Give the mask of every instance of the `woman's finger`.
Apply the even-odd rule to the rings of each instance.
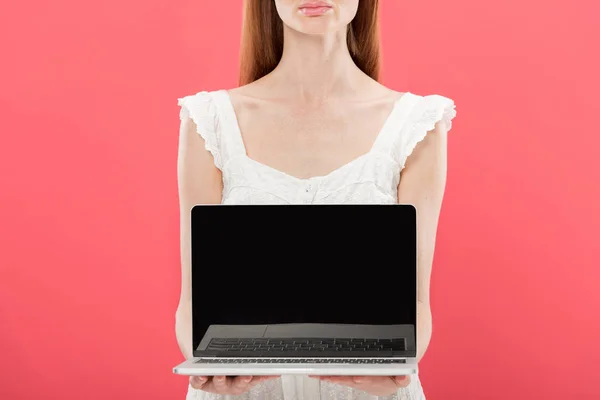
[[[231,382],[231,378],[229,378],[226,376],[214,376],[212,379],[212,385],[214,389],[214,391],[221,394],[225,394],[229,391]]]
[[[278,378],[280,376],[254,376],[252,382],[253,385],[261,383],[265,381],[266,381]]]
[[[356,387],[358,386],[357,381],[356,383],[354,379],[358,377],[348,376],[323,376],[321,377],[317,377],[320,379],[329,382],[348,386],[352,387]]]
[[[207,392],[226,395],[240,395],[250,390],[255,386],[265,381],[278,378],[280,376],[259,376],[255,377],[249,376],[238,376],[234,377],[220,376],[209,377],[203,376],[192,376],[190,379],[190,383],[193,388]]]
[[[402,388],[400,387],[405,387],[409,385],[411,381],[411,377],[407,375],[403,376],[396,376],[392,377],[392,379],[395,383],[397,387]]]
[[[201,390],[205,387],[209,380],[208,377],[204,376],[191,376],[190,379],[190,385],[195,389]]]
[[[318,377],[319,379],[336,384],[342,385],[364,391],[371,394],[379,396],[387,396],[395,391],[400,387],[406,387],[410,381],[410,377],[378,376],[327,376],[325,377]]]
[[[233,378],[231,385],[230,385],[233,392],[233,394],[241,394],[247,391],[251,386],[254,380],[255,379],[251,376],[240,376]]]
[[[354,383],[358,385],[366,385],[379,384],[383,382],[387,379],[386,377],[374,376],[375,377],[369,376],[354,376],[352,377],[351,378],[353,383]]]

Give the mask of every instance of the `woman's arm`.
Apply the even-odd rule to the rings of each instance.
[[[431,339],[432,329],[432,317],[430,305],[430,282],[438,222],[445,189],[447,165],[447,126],[442,122],[438,122],[433,130],[428,133],[423,141],[418,144],[406,161],[398,191],[398,201],[402,204],[411,204],[415,206],[417,211],[418,277],[417,291],[418,295],[417,316],[417,359],[420,360],[424,355]]]
[[[180,215],[180,230],[181,264],[182,271],[180,300],[176,313],[176,335],[179,346],[185,358],[191,358],[193,353],[192,344],[191,289],[191,259],[190,255],[191,233],[191,208],[197,204],[220,204],[222,195],[222,178],[221,173],[214,164],[213,157],[205,148],[205,142],[197,132],[197,126],[189,117],[181,120],[179,136],[178,163],[178,176]]]

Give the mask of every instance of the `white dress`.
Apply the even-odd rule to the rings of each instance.
[[[227,91],[201,92],[178,99],[181,119],[191,118],[197,127],[197,131],[204,140],[206,148],[213,156],[216,167],[222,171],[224,189],[222,197],[222,204],[386,204],[397,203],[397,189],[406,160],[416,146],[437,123],[443,120],[449,130],[456,113],[454,103],[451,99],[438,95],[421,96],[407,92],[398,99],[369,152],[325,175],[304,179],[297,178],[251,159],[247,155],[235,112]],[[226,400],[230,399],[259,400],[374,400],[383,398],[369,395],[361,391],[303,376],[284,376],[279,379],[267,381],[241,396],[229,396],[217,395],[189,388],[187,400]],[[408,387],[399,389],[397,394],[386,398],[402,400],[426,400],[418,375],[414,375]]]

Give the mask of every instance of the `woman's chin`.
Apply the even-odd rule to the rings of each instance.
[[[323,35],[334,32],[338,31],[339,29],[331,18],[321,17],[316,18],[314,17],[309,18],[305,17],[301,19],[303,20],[297,22],[293,28],[297,31],[301,33],[312,35]]]

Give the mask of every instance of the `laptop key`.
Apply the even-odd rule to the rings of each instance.
[[[210,346],[208,347],[218,349],[227,348],[228,348],[232,345],[226,344],[216,343],[216,344],[211,342]]]
[[[402,359],[362,358],[358,359],[338,358],[280,358],[278,359],[266,358],[201,358],[195,362],[198,363],[229,364],[235,363],[242,364],[265,364],[276,363],[305,364],[378,364],[391,364],[406,363],[406,360]]]

